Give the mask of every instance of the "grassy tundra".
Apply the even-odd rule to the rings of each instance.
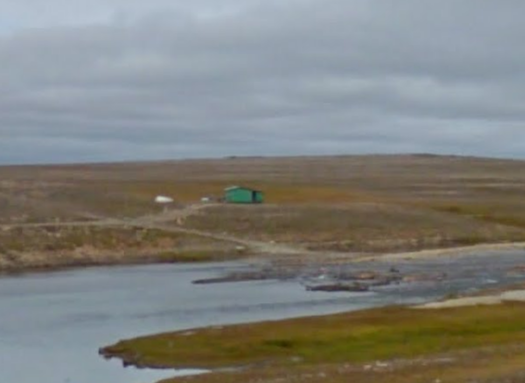
[[[194,261],[272,253],[315,256],[321,260],[329,253],[379,256],[388,253],[525,241],[525,161],[422,155],[273,158],[240,158],[140,163],[0,168],[0,272],[33,268],[118,263]],[[119,342],[103,352],[141,366],[174,367],[246,367],[237,371],[216,373],[179,380],[198,383],[239,382],[389,382],[471,382],[496,383],[525,381],[525,348],[524,303],[508,302],[495,306],[460,307],[425,311],[396,307],[323,317],[307,318],[160,335]],[[203,205],[199,202],[202,196],[221,195],[223,187],[239,184],[264,190],[267,203],[259,206]],[[159,194],[173,196],[178,203],[165,213],[151,201]]]
[[[363,156],[264,158],[241,158],[112,164],[0,167],[0,269],[22,269],[27,267],[131,262],[159,260],[158,254],[188,254],[190,259],[208,258],[214,252],[235,255],[236,243],[217,237],[221,235],[255,241],[283,244],[297,250],[349,252],[376,254],[487,243],[518,242],[525,240],[525,163],[520,161],[423,155]],[[265,191],[267,204],[260,206],[217,205],[196,209],[202,196],[221,195],[223,188],[233,184],[243,184]],[[177,202],[170,215],[162,216],[160,208],[151,201],[160,194],[173,196]],[[162,227],[157,226],[151,235],[136,234],[138,229],[147,229],[148,219],[162,218]],[[190,237],[179,229],[197,231]],[[172,232],[160,234],[165,229]]]
[[[475,306],[443,309],[419,310],[410,308],[394,307],[334,315],[176,332],[122,341],[101,351],[107,356],[116,356],[133,365],[180,368],[193,367],[220,369],[216,373],[190,378],[167,380],[162,383],[177,382],[211,383],[222,382],[322,382],[333,383],[356,382],[523,382],[525,377],[525,327],[523,323],[525,303],[509,302],[498,306]],[[241,367],[228,372],[220,372],[225,367]]]

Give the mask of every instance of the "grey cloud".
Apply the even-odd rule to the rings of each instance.
[[[231,0],[226,2],[199,1],[189,9],[183,2],[128,2],[116,0],[93,3],[93,11],[82,18],[63,16],[33,30],[24,25],[0,38],[0,88],[0,162],[32,162],[133,159],[261,154],[311,154],[415,151],[525,157],[525,50],[520,41],[525,32],[521,18],[525,5],[522,1],[495,2],[487,0],[442,1],[410,0],[373,2],[368,0],[303,0],[272,2]],[[131,21],[111,17],[122,8],[134,14]],[[52,0],[47,6],[69,12],[60,0]],[[27,148],[33,148],[29,155],[20,154]],[[110,17],[104,22],[97,14]]]

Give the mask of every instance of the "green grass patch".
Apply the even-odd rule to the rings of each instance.
[[[158,253],[157,257],[159,261],[169,263],[201,263],[238,259],[247,254],[246,251],[241,252],[234,249],[221,249],[218,245],[216,249],[205,249],[199,250],[181,249],[169,250]]]
[[[105,354],[122,358],[128,362],[141,366],[186,367],[217,367],[246,365],[266,361],[272,361],[278,364],[288,364],[292,358],[300,358],[305,365],[338,362],[356,362],[436,354],[445,352],[525,341],[525,304],[508,303],[490,307],[484,306],[434,310],[414,310],[409,308],[395,307],[352,313],[216,328],[209,328],[186,332],[170,333],[122,341],[103,350]]]

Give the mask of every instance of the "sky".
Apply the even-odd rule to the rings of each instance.
[[[247,156],[395,153],[427,153],[525,158],[525,22],[525,1],[517,0],[95,0],[0,0],[0,164],[87,162]]]

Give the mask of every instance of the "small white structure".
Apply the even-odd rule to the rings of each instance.
[[[170,204],[174,202],[173,198],[165,196],[160,195],[155,197],[155,203],[162,204]]]

